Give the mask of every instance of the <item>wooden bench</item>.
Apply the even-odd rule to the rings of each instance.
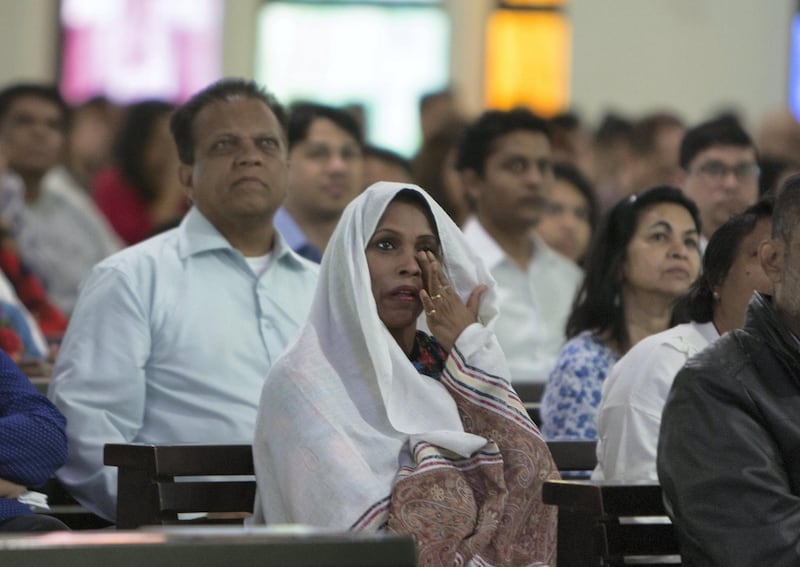
[[[588,478],[597,464],[596,449],[597,441],[548,441],[547,444],[559,471],[563,473],[576,473],[570,474],[570,478]]]
[[[252,513],[255,493],[253,459],[250,445],[197,445],[107,444],[104,451],[104,464],[118,467],[117,524],[118,529],[131,529],[146,525],[162,525],[196,523],[242,523],[244,517]],[[178,514],[201,513],[208,516],[189,520],[183,519]],[[218,480],[191,480],[180,477],[242,477],[246,478],[222,478]]]
[[[118,529],[132,529],[146,525],[163,525],[197,523],[241,523],[243,517],[252,513],[255,491],[255,481],[251,478],[254,473],[251,445],[212,445],[192,444],[170,445],[140,444],[107,444],[104,451],[104,464],[118,467],[117,524]],[[590,471],[596,462],[594,442],[548,442],[559,471]],[[185,513],[207,513],[205,518],[188,520],[178,516]],[[180,477],[221,476],[219,480],[191,480]]]
[[[192,566],[215,567],[374,567],[415,567],[417,563],[413,538],[394,534],[354,532],[334,533],[324,530],[289,533],[264,526],[245,530],[228,526],[201,527],[162,527],[131,531],[64,532],[59,534],[0,534],[0,556],[3,565],[17,567],[64,566],[97,567],[169,567]]]
[[[644,558],[647,565],[681,565],[677,540],[673,526],[666,517],[661,490],[659,484],[642,482],[632,483],[563,480],[546,482],[543,488],[543,499],[545,503],[558,506],[559,511],[558,528],[558,565],[577,566],[581,565],[604,566],[628,565]]]

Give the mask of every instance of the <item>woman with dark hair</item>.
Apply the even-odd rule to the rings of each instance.
[[[553,167],[555,181],[546,210],[536,227],[537,232],[549,246],[581,266],[597,227],[598,217],[598,207],[594,189],[590,182],[574,165],[567,163],[556,163]]]
[[[754,291],[768,294],[772,292],[772,284],[761,266],[758,254],[759,243],[771,235],[772,202],[762,200],[723,224],[711,237],[703,258],[703,271],[681,303],[691,321],[644,339],[630,350],[615,366],[603,386],[602,399],[598,415],[598,464],[592,478],[612,480],[657,480],[656,455],[662,410],[676,374],[690,357],[698,353],[724,333],[743,326],[746,308]]]
[[[510,385],[508,365],[491,329],[498,313],[494,280],[444,210],[418,186],[384,182],[374,184],[348,205],[326,249],[310,314],[297,339],[272,366],[263,388],[253,449],[258,491],[254,518],[269,524],[296,523],[342,530],[383,531],[413,535],[418,548],[420,565],[554,565],[556,510],[541,503],[543,481],[559,477],[547,446]]]
[[[186,201],[177,176],[178,162],[177,150],[169,130],[169,119],[174,107],[169,103],[157,100],[148,100],[131,105],[126,111],[125,118],[116,143],[115,154],[115,165],[97,173],[92,191],[94,200],[113,228],[126,244],[134,244],[154,234],[160,227],[177,219],[186,211]]]
[[[586,276],[576,298],[567,326],[569,340],[562,349],[548,380],[542,402],[542,430],[546,438],[564,440],[597,439],[596,413],[600,400],[602,384],[614,363],[638,341],[671,326],[675,301],[686,293],[698,273],[700,258],[699,248],[700,222],[697,207],[677,188],[660,186],[620,200],[610,211],[589,255]]]

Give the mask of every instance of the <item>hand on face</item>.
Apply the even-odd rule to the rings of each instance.
[[[421,269],[424,288],[420,292],[420,296],[426,315],[426,320],[431,333],[447,352],[451,350],[457,338],[466,327],[477,321],[478,308],[481,296],[486,289],[487,285],[478,285],[472,291],[466,305],[462,301],[450,284],[442,270],[441,265],[432,252],[428,251],[420,251],[415,255]]]

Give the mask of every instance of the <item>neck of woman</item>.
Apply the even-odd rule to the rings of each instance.
[[[636,290],[625,289],[621,292],[625,315],[625,324],[627,331],[629,344],[625,345],[616,345],[620,356],[641,340],[653,334],[661,332],[669,328],[674,303],[676,298],[659,293],[647,292]]]
[[[410,357],[411,355],[416,338],[416,325],[401,329],[389,329],[390,333],[404,352],[407,357]]]

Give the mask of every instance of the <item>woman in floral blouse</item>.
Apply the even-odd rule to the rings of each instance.
[[[638,341],[672,326],[674,301],[686,293],[698,274],[700,259],[700,222],[697,207],[677,188],[661,186],[623,199],[611,209],[587,259],[587,272],[567,325],[567,335],[570,339],[562,349],[546,386],[541,409],[543,435],[550,440],[597,440],[596,416],[601,397],[602,384],[614,363]]]

